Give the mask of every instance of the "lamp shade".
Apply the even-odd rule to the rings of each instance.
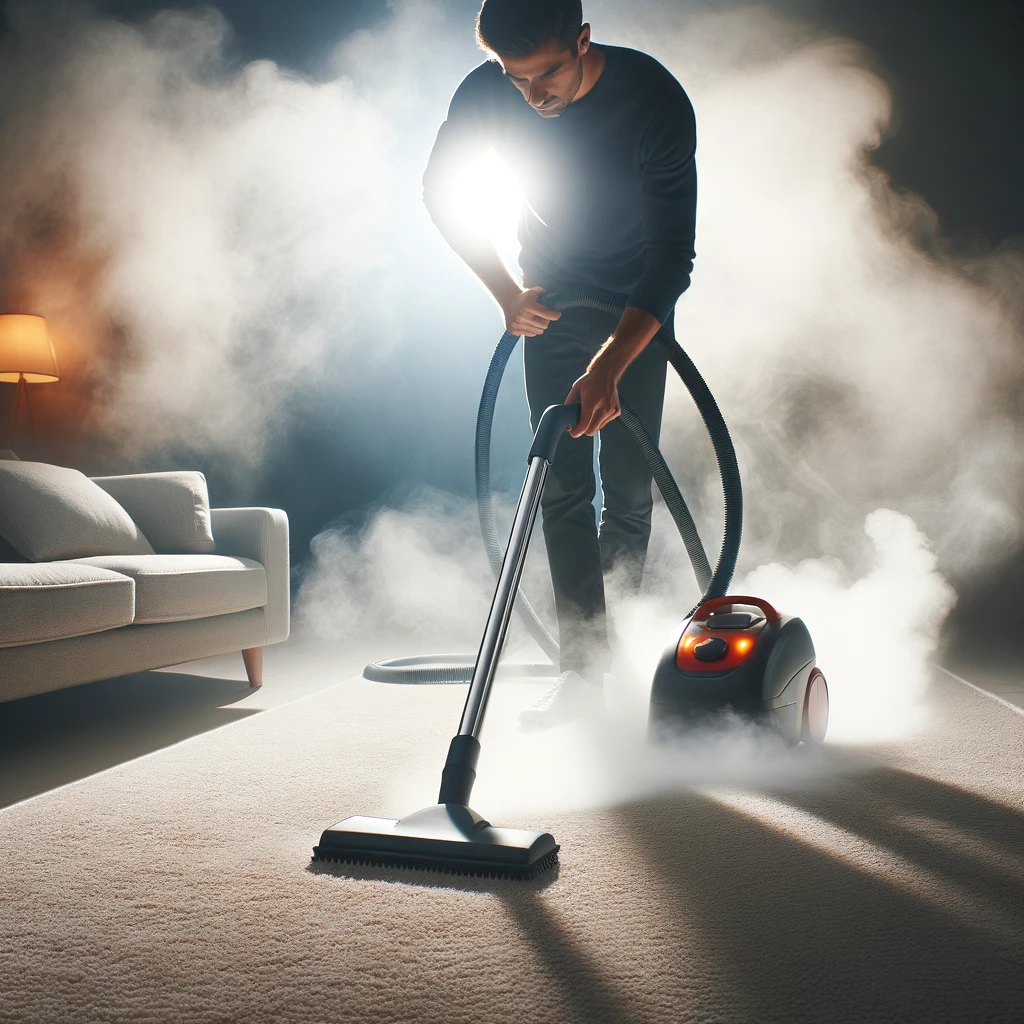
[[[0,381],[17,383],[22,375],[27,383],[53,382],[59,380],[54,353],[47,330],[45,318],[39,316],[9,314],[0,316]]]

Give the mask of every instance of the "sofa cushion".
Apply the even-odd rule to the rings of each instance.
[[[0,533],[16,551],[33,562],[106,554],[135,555],[152,554],[153,550],[147,539],[127,513],[110,495],[77,470],[42,463],[0,460]]]
[[[64,639],[117,628],[133,622],[135,603],[135,585],[133,579],[103,568],[63,563],[31,563],[0,565],[0,648]]]
[[[212,553],[214,548],[206,477],[200,472],[188,471],[173,471],[91,478],[126,510],[145,535],[157,553]]]
[[[171,622],[230,613],[264,606],[267,601],[266,573],[262,565],[251,559],[199,554],[169,555],[154,554],[146,556],[99,556],[73,560],[73,564],[102,568],[130,576],[135,582],[135,623]]]
[[[21,563],[29,561],[18,552],[0,534],[0,563],[16,562]],[[20,461],[19,456],[12,450],[4,449],[0,451],[0,460]]]

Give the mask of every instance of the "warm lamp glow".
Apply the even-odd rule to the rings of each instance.
[[[0,315],[0,382],[18,383],[22,378],[25,383],[38,383],[59,381],[55,358],[44,317],[29,315],[10,315]]]

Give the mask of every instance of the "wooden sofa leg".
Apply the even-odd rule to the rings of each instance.
[[[256,688],[262,686],[263,660],[264,647],[254,647],[242,651],[243,659],[250,687]]]

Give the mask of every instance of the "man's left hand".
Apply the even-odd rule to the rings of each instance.
[[[621,411],[618,393],[618,376],[603,368],[599,362],[595,361],[585,374],[575,382],[564,404],[580,403],[582,408],[580,420],[577,426],[569,430],[572,437],[577,438],[585,434],[591,436],[620,415]]]

